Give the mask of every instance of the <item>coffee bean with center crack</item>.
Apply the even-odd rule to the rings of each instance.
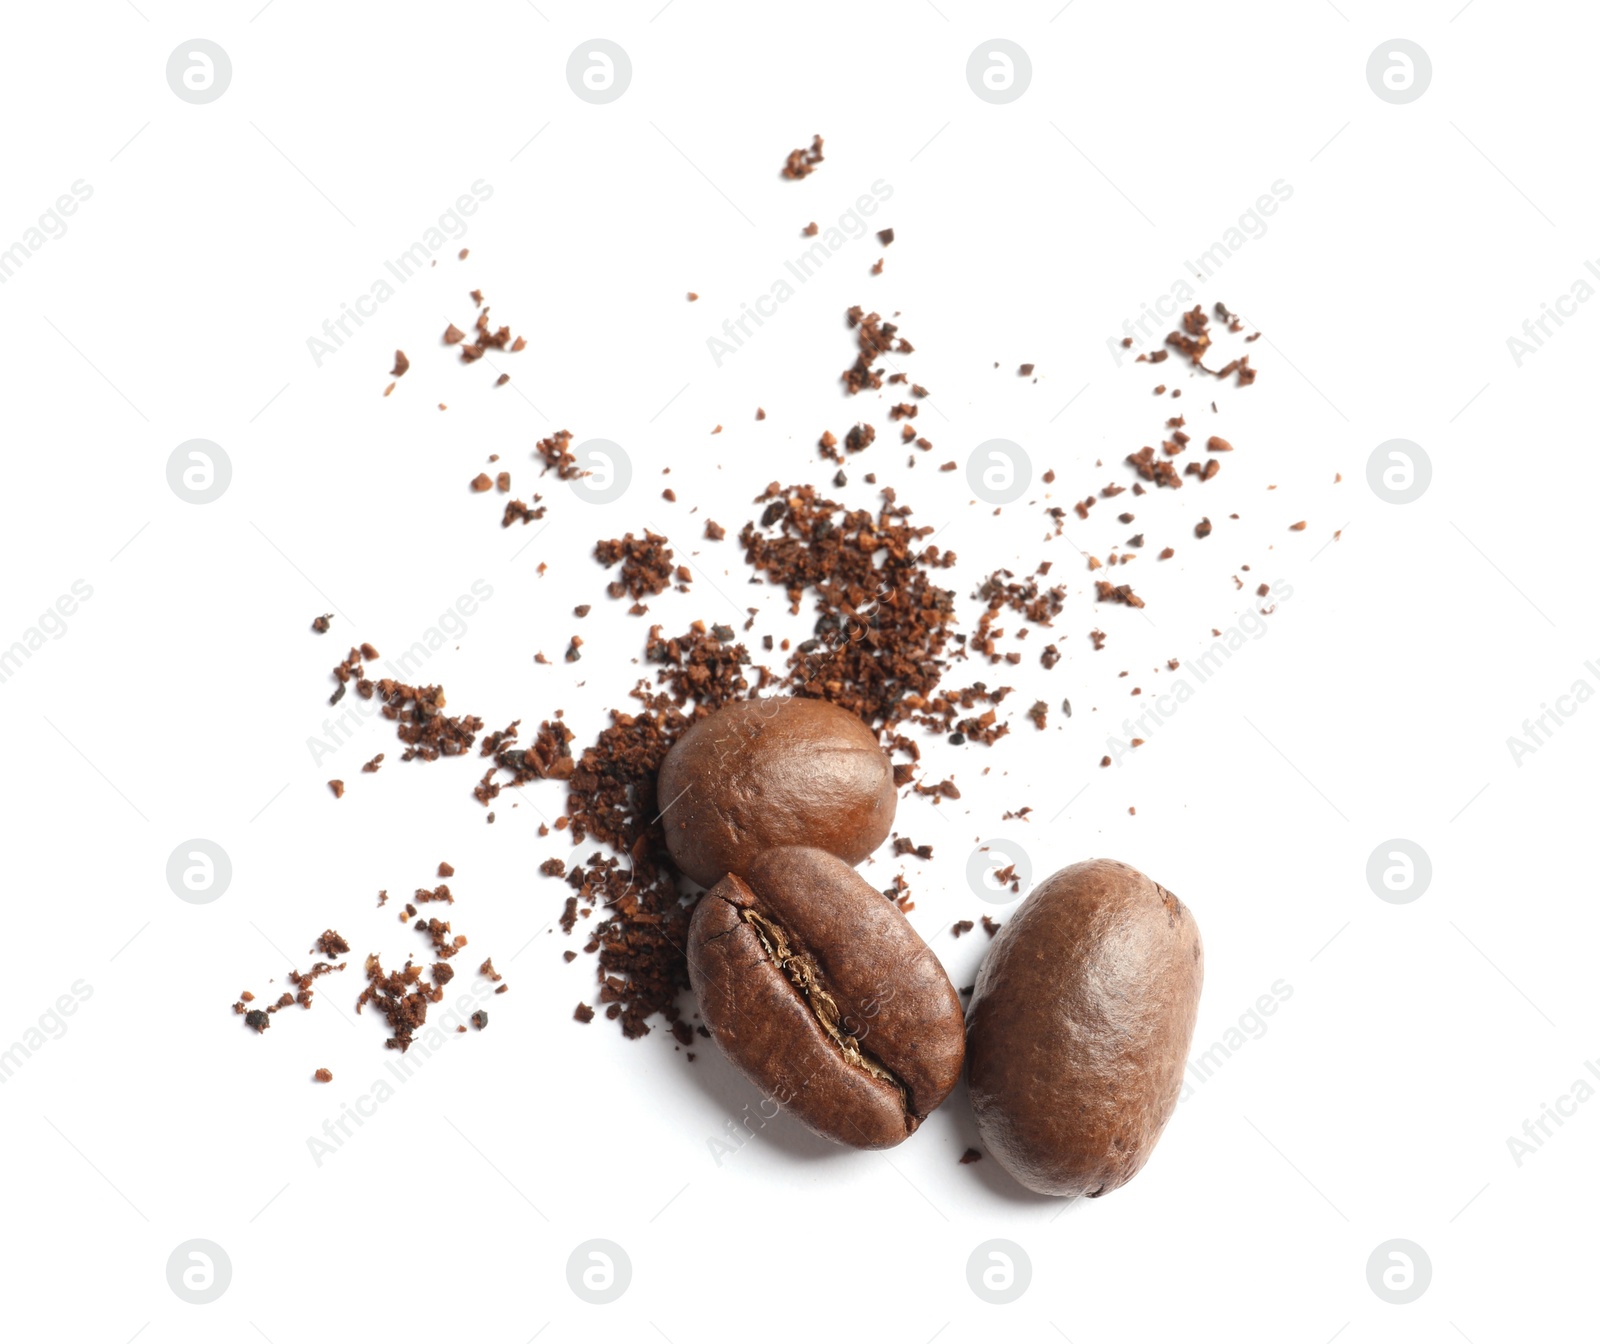
[[[1175,1109],[1197,1014],[1203,976],[1203,945],[1193,916],[1178,898],[1127,864],[1101,859],[1071,865],[1039,885],[1005,923],[980,970],[968,1012],[968,1082],[980,1133],[997,1161],[1024,1186],[1041,1194],[1098,1196],[1127,1183],[1145,1163]]]
[[[965,1046],[960,1001],[939,961],[899,911],[841,859],[815,848],[769,849],[747,866],[747,878],[729,874],[701,899],[690,924],[689,967],[702,1018],[730,1062],[771,1100],[822,1136],[852,1147],[878,1149],[901,1143],[947,1097],[959,1076]]]
[[[885,839],[893,822],[897,800],[891,764],[870,729],[856,716],[825,701],[791,696],[733,702],[689,729],[667,755],[659,773],[657,794],[669,851],[681,871],[707,888],[731,872],[747,877],[750,863],[765,849],[802,844],[823,849],[854,865],[868,857]]]

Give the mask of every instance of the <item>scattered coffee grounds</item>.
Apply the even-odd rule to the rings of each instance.
[[[809,150],[800,147],[790,152],[781,173],[783,178],[793,180],[802,179],[810,175],[823,160],[823,141],[820,135],[815,135]]]
[[[479,473],[470,483],[472,490],[481,493],[489,491],[493,486],[493,480],[485,473]]]
[[[932,583],[929,572],[954,566],[955,554],[925,543],[934,529],[909,524],[910,508],[895,504],[889,490],[878,513],[851,509],[823,497],[810,485],[781,488],[775,481],[753,502],[764,506],[759,523],[747,522],[740,535],[747,563],[785,591],[795,614],[809,591],[817,614],[813,637],[800,643],[790,657],[785,683],[793,693],[828,699],[859,716],[882,735],[913,714],[928,709],[928,697],[943,675],[954,610],[953,593]],[[894,744],[916,757],[915,745],[895,740]]]
[[[1208,517],[1204,517],[1194,526],[1194,535],[1198,538],[1202,539],[1210,535],[1212,531],[1212,525]]]
[[[473,1012],[469,1018],[474,1028],[480,1031],[486,1028],[488,1021],[488,1013],[481,1009]]]
[[[329,787],[336,799],[342,799],[345,791],[345,785],[343,781],[338,779],[332,779],[327,782]]]
[[[951,926],[951,933],[953,937],[958,938],[971,931],[975,926],[973,920],[959,920]]]
[[[882,368],[874,369],[871,364],[880,357],[890,353],[911,355],[915,348],[899,335],[896,324],[883,321],[877,313],[865,313],[858,304],[847,310],[847,324],[857,332],[858,354],[854,364],[840,376],[850,394],[857,394],[865,388],[878,389],[882,387]]]
[[[885,246],[892,244],[895,238],[895,234],[894,229],[891,228],[878,231],[877,236],[880,243]]]
[[[802,231],[802,236],[809,237],[813,237],[817,235],[819,231],[819,226],[814,222],[810,222]]]
[[[328,1068],[318,1068],[314,1073],[313,1077],[316,1082],[321,1083],[330,1083],[333,1079],[333,1074]]]
[[[1031,376],[1035,367],[1032,363],[1024,363],[1019,366],[1018,372],[1018,376],[1025,377]]]
[[[580,1002],[575,1009],[573,1016],[576,1021],[587,1024],[593,1021],[595,1014],[594,1009],[588,1005]]]
[[[687,301],[694,302],[698,300],[699,296],[696,292],[691,291],[687,293]]]
[[[465,334],[452,323],[445,329],[444,342],[448,345],[459,345],[461,363],[472,363],[483,357],[489,350],[520,351],[526,347],[526,338],[518,337],[513,340],[510,328],[503,325],[491,331],[488,307],[482,306],[483,292],[475,290],[470,296],[480,308],[474,323],[475,337],[470,341],[466,340]],[[510,376],[504,375],[501,381],[508,381]]]
[[[1102,602],[1111,601],[1137,608],[1145,607],[1144,601],[1135,594],[1129,585],[1114,585],[1106,581],[1096,581],[1097,600]]]
[[[969,1165],[981,1160],[982,1156],[981,1152],[973,1148],[968,1147],[959,1159],[960,1164],[965,1165]]]
[[[322,634],[327,633],[330,627],[333,617],[333,613],[325,613],[315,618],[311,624],[311,628],[317,633]]]
[[[690,574],[687,566],[673,566],[674,553],[667,544],[667,538],[645,529],[643,538],[637,540],[630,531],[621,540],[603,540],[596,543],[594,554],[597,561],[607,568],[620,564],[621,568],[617,579],[608,584],[607,591],[612,598],[632,597],[636,600],[629,614],[640,615],[648,609],[638,599],[660,593],[675,584],[678,591],[686,592]]]
[[[534,495],[535,506],[531,507],[522,500],[511,500],[506,503],[501,524],[502,528],[510,527],[514,523],[520,521],[525,525],[542,519],[547,511],[546,507],[538,504],[540,496]]]
[[[264,1009],[249,1008],[255,999],[255,995],[246,989],[232,1006],[234,1014],[244,1016],[246,1026],[260,1033],[267,1029],[272,1015],[283,1009],[297,1004],[304,1009],[310,1009],[314,998],[313,984],[321,977],[345,969],[346,963],[332,964],[326,961],[316,961],[308,972],[303,973],[296,969],[290,971],[286,977],[296,992],[286,992]],[[324,952],[327,956],[340,956],[349,951],[348,943],[331,928],[318,937],[312,950]]]
[[[571,433],[563,429],[549,438],[539,441],[535,447],[536,455],[544,462],[544,472],[554,470],[560,480],[567,481],[588,476],[589,472],[578,467],[575,455],[570,451]]]
[[[358,1016],[368,1002],[373,1002],[384,1017],[392,1033],[386,1042],[386,1048],[407,1051],[417,1029],[425,1023],[428,1004],[442,1001],[443,988],[424,979],[424,970],[408,960],[402,970],[384,972],[377,954],[366,957],[365,968],[368,984],[357,999],[356,1010]]]
[[[404,375],[410,367],[410,362],[403,350],[396,349],[394,366],[391,370],[391,376],[397,378]]]
[[[311,951],[320,952],[329,957],[333,957],[346,955],[350,950],[350,944],[339,934],[335,930],[329,929],[319,936]]]

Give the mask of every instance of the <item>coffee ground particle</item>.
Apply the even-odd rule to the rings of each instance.
[[[978,1150],[968,1147],[959,1159],[960,1164],[967,1165],[977,1162],[982,1159],[982,1154]]]
[[[958,938],[971,931],[975,926],[973,920],[959,920],[951,926],[951,933],[953,937]]]
[[[318,634],[328,633],[333,617],[333,613],[325,613],[315,618],[311,624],[311,628]]]
[[[793,180],[803,179],[811,174],[817,165],[824,161],[823,154],[823,141],[820,135],[814,135],[810,149],[797,148],[790,152],[781,173],[782,178]]]
[[[327,1083],[333,1081],[333,1074],[328,1068],[318,1068],[313,1075],[314,1080],[319,1083]]]

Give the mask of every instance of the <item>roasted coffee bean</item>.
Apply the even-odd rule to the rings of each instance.
[[[1143,1167],[1176,1106],[1204,978],[1201,937],[1191,913],[1175,896],[1127,864],[1101,859],[1075,864],[1056,873],[1035,889],[1005,923],[980,971],[968,1013],[968,1081],[979,1130],[990,1152],[1019,1183],[1042,1194],[1097,1197],[1126,1183]]]
[[[822,1136],[856,1148],[885,1148],[901,1143],[944,1100],[959,1078],[965,1043],[960,1002],[940,963],[897,908],[842,860],[817,848],[770,849],[747,865],[747,877],[729,874],[701,899],[690,924],[689,966],[703,1021],[732,1063],[771,1100]]]
[[[824,849],[855,866],[882,844],[893,822],[897,800],[891,765],[870,729],[854,715],[825,701],[792,696],[732,702],[688,730],[664,759],[657,789],[670,854],[682,872],[708,888],[729,872],[747,876],[751,862],[765,849],[801,844]]]

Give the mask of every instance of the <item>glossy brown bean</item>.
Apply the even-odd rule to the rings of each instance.
[[[897,800],[891,765],[870,729],[857,717],[825,701],[793,696],[733,702],[688,730],[668,754],[659,773],[657,794],[669,851],[682,872],[708,888],[729,872],[746,876],[756,855],[775,846],[802,845],[825,849],[854,866],[881,845],[892,824]]]
[[[938,960],[897,908],[842,860],[819,849],[781,848],[767,851],[748,865],[747,878],[729,874],[702,898],[690,924],[689,967],[703,1020],[721,1049],[745,1076],[814,1131],[839,1143],[861,1148],[884,1148],[900,1143],[943,1101],[959,1078],[964,1046],[960,1000]]]
[[[1204,976],[1202,940],[1192,915],[1177,897],[1127,864],[1102,859],[1071,865],[1040,884],[1005,923],[980,970],[968,1012],[968,1082],[980,1133],[992,1154],[1017,1181],[1040,1194],[1097,1196],[1123,1185],[1143,1167],[1177,1104]]]

